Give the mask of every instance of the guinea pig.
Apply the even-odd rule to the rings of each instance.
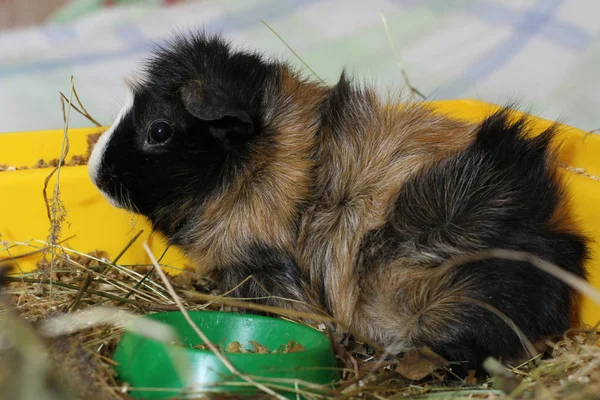
[[[254,278],[234,291],[235,296],[266,297],[269,304],[296,309],[308,306],[324,310],[349,331],[401,353],[424,345],[450,360],[477,367],[489,356],[508,358],[522,355],[523,347],[507,316],[532,342],[563,333],[570,325],[575,297],[567,285],[526,262],[494,258],[448,263],[459,256],[494,248],[526,251],[584,278],[588,243],[569,214],[564,189],[559,178],[556,152],[550,144],[558,128],[554,125],[538,135],[530,135],[527,118],[517,118],[507,106],[478,123],[463,122],[437,113],[421,102],[405,102],[400,106],[389,106],[399,99],[381,99],[371,87],[355,83],[343,73],[334,86],[307,79],[285,62],[265,58],[253,52],[237,50],[221,37],[195,33],[175,36],[169,43],[157,47],[145,64],[141,76],[130,84],[128,101],[112,125],[99,139],[88,162],[92,181],[112,204],[147,217],[155,229],[188,254],[201,272],[217,272],[225,289],[233,288],[250,275]]]

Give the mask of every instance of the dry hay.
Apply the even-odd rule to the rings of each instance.
[[[124,390],[128,385],[118,381],[113,370],[112,353],[123,331],[122,327],[104,324],[53,337],[42,336],[39,331],[43,322],[60,315],[101,306],[117,307],[130,313],[142,315],[150,312],[178,309],[153,267],[148,265],[129,266],[112,263],[104,258],[102,252],[84,254],[62,247],[53,270],[53,292],[50,298],[48,263],[40,262],[40,270],[18,277],[11,276],[2,296],[2,344],[0,348],[0,393],[17,393],[18,386],[36,381],[40,383],[41,390],[47,397],[50,390],[60,393],[55,399],[129,399]],[[496,375],[489,379],[471,376],[461,377],[453,375],[451,368],[444,360],[424,349],[399,359],[389,356],[383,359],[380,349],[357,341],[348,336],[338,337],[330,331],[339,362],[342,379],[332,398],[475,398],[496,399],[513,398],[550,399],[571,399],[598,398],[600,391],[600,359],[599,334],[594,330],[567,333],[561,342],[550,344],[550,352],[537,363],[532,362],[506,368],[497,362],[491,362],[488,368]],[[238,312],[238,301],[210,290],[213,282],[195,275],[190,268],[169,279],[187,311],[205,309]],[[47,369],[40,368],[44,351],[48,354]],[[27,368],[28,358],[35,360],[39,368]],[[298,319],[281,309],[281,314],[292,320]],[[12,399],[27,398],[14,395]]]

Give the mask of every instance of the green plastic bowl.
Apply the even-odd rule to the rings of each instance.
[[[207,311],[189,311],[190,317],[212,342],[223,348],[233,341],[237,341],[246,349],[253,349],[248,341],[253,340],[273,350],[293,339],[304,347],[304,351],[285,353],[253,354],[245,353],[224,353],[239,372],[252,376],[254,380],[279,386],[276,391],[289,398],[296,398],[296,393],[289,391],[295,387],[293,380],[307,382],[329,388],[339,379],[334,353],[329,339],[322,333],[309,327],[279,319],[254,315]],[[167,398],[177,395],[184,397],[205,392],[229,393],[236,396],[257,394],[257,390],[232,374],[211,351],[191,348],[202,342],[180,312],[164,312],[144,316],[173,326],[184,346],[163,343],[129,331],[124,333],[112,358],[119,364],[115,367],[120,379],[131,386],[130,396],[137,398],[156,399]],[[315,393],[318,389],[308,387],[300,382],[297,387],[303,390]],[[283,382],[271,378],[288,379]]]

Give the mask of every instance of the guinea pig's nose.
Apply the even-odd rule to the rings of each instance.
[[[96,176],[94,180],[94,184],[100,189],[104,189],[111,183],[112,179],[111,180],[111,175],[106,173],[101,173]]]

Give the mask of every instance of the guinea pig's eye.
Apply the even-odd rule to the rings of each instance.
[[[173,133],[173,128],[168,122],[161,120],[152,123],[149,128],[148,133],[148,139],[149,143],[156,144],[161,144],[166,142],[172,137]]]

